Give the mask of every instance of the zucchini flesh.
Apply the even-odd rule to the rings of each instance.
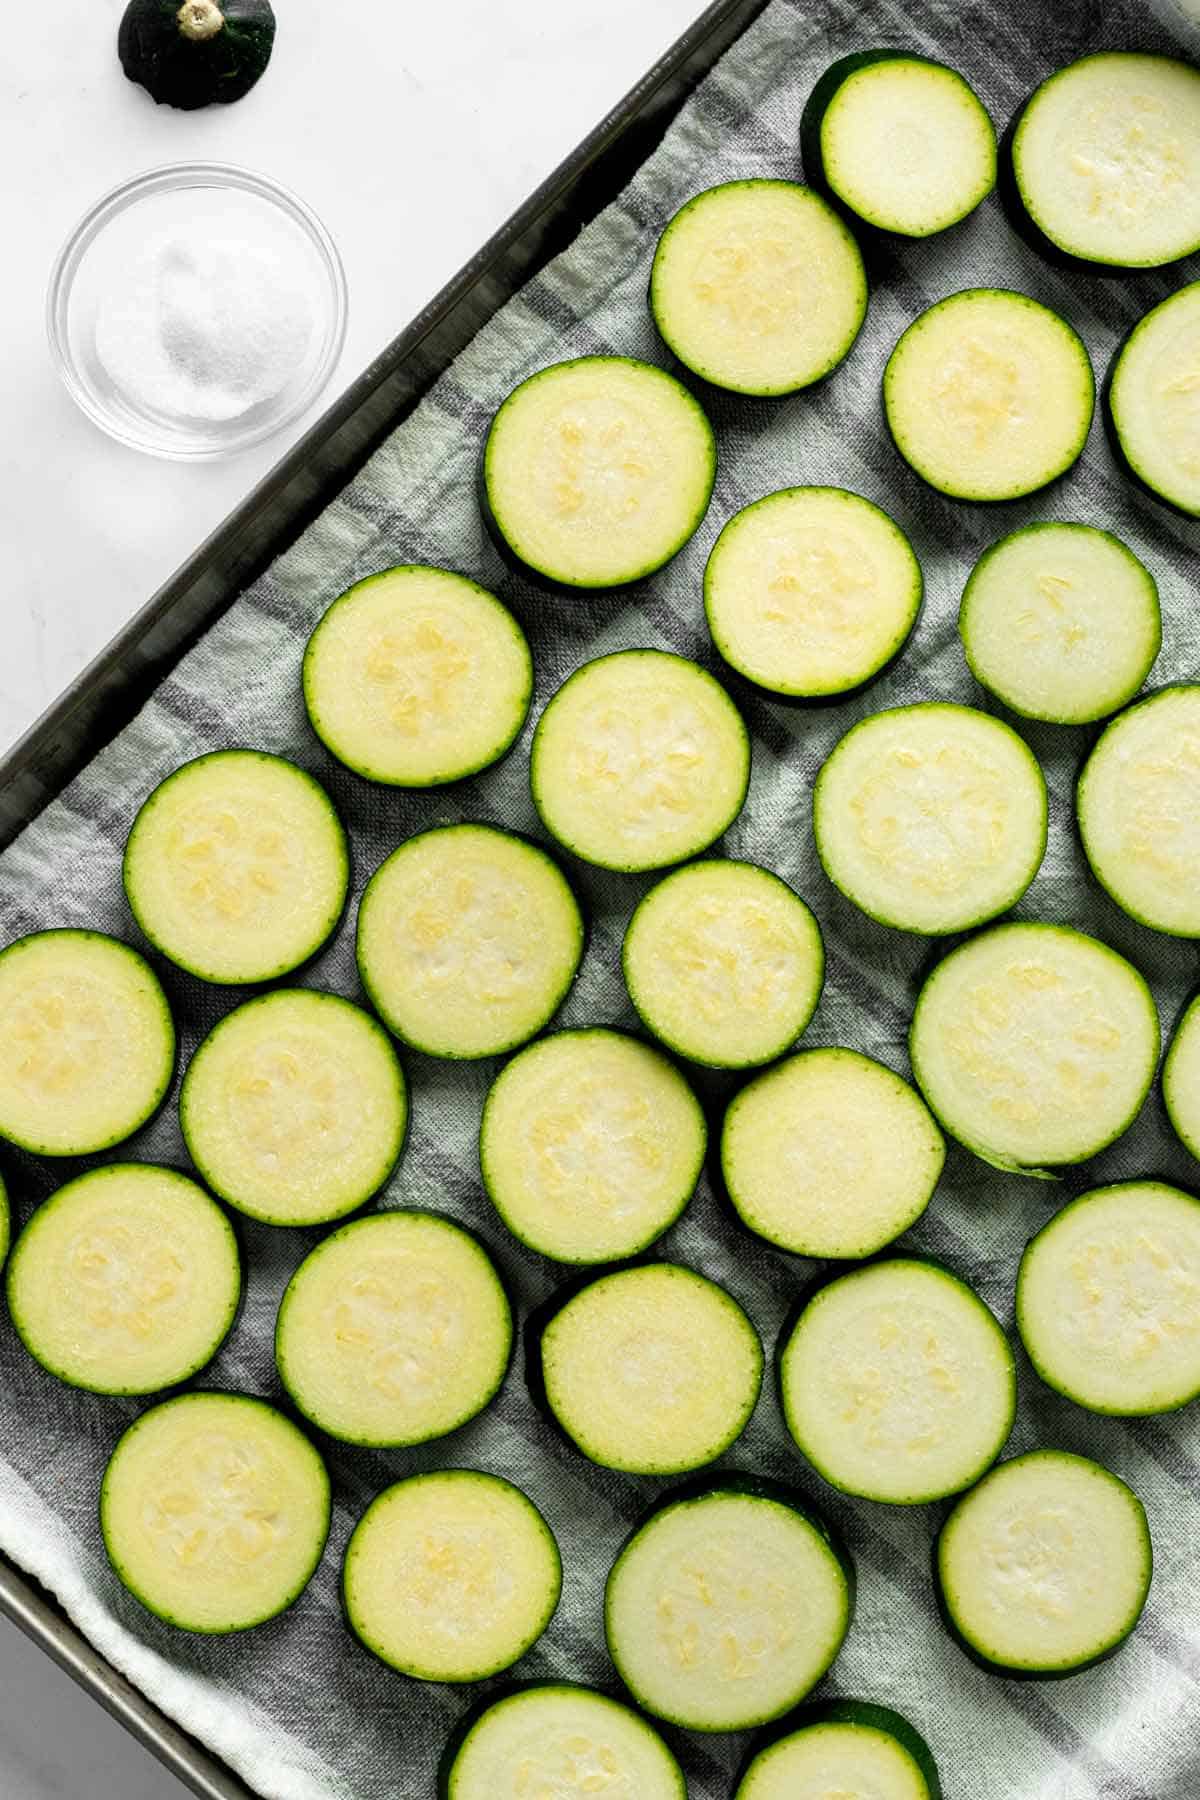
[[[523,1795],[569,1796],[608,1792],[635,1800],[686,1800],[687,1788],[678,1763],[656,1731],[628,1707],[588,1688],[565,1684],[538,1684],[507,1695],[487,1707],[471,1724],[449,1756],[441,1787],[446,1800],[520,1800]]]
[[[717,387],[747,394],[768,396],[793,392],[823,378],[848,354],[865,318],[868,295],[863,259],[853,236],[823,198],[811,189],[787,181],[755,179],[726,183],[697,194],[676,213],[660,237],[650,277],[650,309],[663,340],[685,366]]]
[[[943,1527],[937,1543],[935,1567],[943,1609],[951,1630],[974,1658],[997,1673],[1036,1676],[1066,1675],[1110,1656],[1136,1627],[1151,1580],[1152,1550],[1144,1509],[1134,1493],[1112,1471],[1085,1457],[1043,1449],[1002,1463],[956,1505]]]
[[[754,1755],[741,1780],[733,1800],[825,1800],[832,1793],[876,1800],[941,1800],[941,1789],[935,1765],[927,1744],[906,1719],[889,1708],[845,1699],[802,1709],[797,1729],[787,1731]]]
[[[543,1633],[557,1605],[561,1586],[561,1562],[553,1535],[532,1502],[512,1484],[493,1475],[462,1469],[412,1476],[389,1487],[371,1503],[349,1539],[343,1573],[343,1593],[349,1624],[361,1641],[389,1666],[417,1679],[458,1683],[479,1680],[511,1666]]]
[[[1163,1096],[1170,1121],[1180,1140],[1193,1157],[1200,1159],[1200,1000],[1193,1000],[1178,1023],[1163,1067]]]
[[[1030,1359],[1044,1381],[1081,1405],[1100,1413],[1143,1415],[1174,1410],[1200,1394],[1200,1201],[1177,1189],[1155,1181],[1130,1181],[1079,1195],[1029,1242],[1021,1262],[1016,1291],[1016,1322]]]
[[[1004,723],[974,709],[949,704],[927,703],[886,711],[863,720],[844,736],[820,770],[814,793],[813,826],[818,854],[833,884],[868,915],[894,927],[932,935],[954,932],[983,922],[1014,905],[1035,877],[1046,850],[1047,792],[1038,762],[1020,737]]]
[[[1128,471],[1151,493],[1188,517],[1200,517],[1200,379],[1200,280],[1185,287],[1149,311],[1133,329],[1115,356],[1106,387],[1105,412],[1111,438]]]
[[[1014,1173],[1043,1174],[1040,1164],[1063,1165],[1083,1161],[1122,1135],[1140,1110],[1155,1072],[1160,1040],[1158,1016],[1151,993],[1139,971],[1105,944],[1069,928],[1031,922],[994,926],[953,951],[934,969],[919,994],[910,1034],[910,1052],[917,1083],[944,1128],[982,1158]]]

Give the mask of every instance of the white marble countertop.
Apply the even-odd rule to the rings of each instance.
[[[156,106],[121,74],[114,43],[123,0],[92,0],[90,4],[17,8],[7,17],[0,69],[0,168],[4,169],[5,256],[0,299],[0,514],[5,552],[4,655],[0,662],[0,742],[14,739],[260,477],[315,415],[243,456],[206,466],[157,461],[123,449],[78,414],[50,366],[43,326],[44,287],[53,257],[79,215],[111,185],[157,163],[200,158],[241,163],[284,181],[320,213],[345,258],[351,318],[343,359],[324,398],[331,401],[700,11],[702,0],[452,0],[423,6],[398,0],[275,0],[280,32],[270,70],[253,93],[236,105],[187,114]],[[7,1800],[181,1800],[184,1790],[19,1634],[0,1620],[0,1794]]]

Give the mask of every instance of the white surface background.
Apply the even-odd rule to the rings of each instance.
[[[0,514],[4,560],[0,743],[15,738],[260,477],[316,414],[246,455],[208,466],[162,463],[123,449],[79,415],[51,369],[43,327],[44,289],[51,262],[79,215],[103,192],[132,173],[169,161],[204,158],[245,164],[292,186],[323,218],[344,257],[350,291],[350,323],[343,359],[322,401],[332,400],[702,9],[702,0],[275,0],[280,32],[268,74],[243,102],[193,114],[159,107],[123,76],[114,49],[123,0],[72,0],[8,9],[0,55],[0,188],[4,198],[4,249],[0,282]],[[0,1619],[0,1795],[5,1800],[182,1800],[184,1790],[12,1628]]]

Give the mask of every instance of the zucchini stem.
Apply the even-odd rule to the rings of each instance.
[[[215,0],[185,0],[176,14],[181,34],[190,42],[204,42],[215,36],[225,27],[225,17]]]

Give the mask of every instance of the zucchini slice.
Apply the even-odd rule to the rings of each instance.
[[[1076,806],[1083,846],[1094,875],[1119,907],[1148,927],[1180,937],[1200,937],[1200,701],[1200,684],[1167,687],[1124,711],[1107,726],[1085,764],[1078,783]]]
[[[492,764],[511,746],[525,722],[532,694],[533,666],[527,639],[511,613],[494,595],[462,576],[434,567],[402,565],[360,580],[331,604],[309,639],[303,663],[304,700],[312,727],[334,756],[368,780],[405,787],[429,787],[459,780]]]
[[[103,1394],[149,1394],[186,1380],[209,1363],[233,1325],[241,1299],[242,1277],[237,1241],[223,1212],[195,1183],[171,1169],[144,1164],[111,1164],[91,1171],[64,1185],[34,1212],[16,1244],[6,1275],[9,1312],[26,1349],[51,1373],[75,1387]]]
[[[690,1199],[700,1175],[707,1146],[705,1116],[698,1100],[676,1067],[658,1051],[625,1034],[599,1027],[553,1033],[526,1049],[501,1071],[484,1102],[480,1133],[480,1162],[486,1191],[508,1230],[531,1248],[560,1262],[587,1264],[614,1260],[644,1251],[674,1223]]]
[[[1067,470],[1081,455],[1091,422],[1095,396],[1094,376],[1083,342],[1065,319],[1026,295],[1003,289],[977,288],[956,293],[926,309],[902,334],[886,366],[883,388],[887,423],[899,454],[930,486],[952,498],[984,502],[1015,499],[1044,487]]]
[[[402,1211],[353,1221],[316,1246],[293,1274],[278,1310],[274,1354],[283,1385],[300,1411],[321,1430],[344,1441],[379,1447],[406,1446],[444,1435],[478,1414],[497,1393],[509,1363],[513,1332],[511,1308],[493,1264],[475,1238],[448,1220],[422,1211]]]
[[[658,882],[637,906],[624,937],[622,967],[631,1000],[647,1028],[676,1053],[709,1067],[742,1068],[769,1061],[790,1047],[808,1025],[822,992],[825,959],[820,927],[808,907],[781,878],[754,864],[711,858],[685,865]]]
[[[1200,70],[1170,57],[1124,52],[1101,52],[1081,58],[1053,74],[1034,91],[1019,113],[1011,137],[1011,161],[1017,196],[1042,243],[1068,258],[1115,267],[1154,268],[1200,249]]]
[[[822,379],[848,355],[866,316],[869,289],[860,249],[844,223],[818,192],[790,181],[751,178],[722,184],[695,195],[671,218],[656,247],[648,300],[657,329],[668,347],[687,368],[716,387],[759,397],[788,394]]]
[[[1064,926],[1022,921],[992,928],[950,952],[930,974],[919,994],[910,1032],[910,1056],[919,1087],[945,1129],[982,1159],[1015,1174],[1045,1175],[1039,1164],[1070,1165],[1092,1157],[1122,1134],[1140,1111],[1154,1075],[1161,1043],[1157,1009],[1144,977],[1121,955],[1096,939]]]
[[[1162,1080],[1164,1101],[1171,1124],[1180,1140],[1193,1157],[1200,1159],[1200,997],[1192,1001],[1177,1024],[1164,1064]]]
[[[46,1156],[86,1155],[121,1143],[149,1119],[164,1099],[175,1069],[176,1033],[166,996],[151,966],[134,949],[96,931],[62,929],[37,932],[16,941],[0,952],[0,1134],[27,1151]]]
[[[533,1800],[535,1796],[574,1796],[608,1792],[617,1800],[687,1800],[687,1786],[680,1766],[658,1733],[633,1710],[593,1690],[569,1683],[531,1685],[494,1701],[473,1718],[465,1732],[453,1736],[443,1767],[440,1788],[441,1800]]]
[[[724,527],[708,559],[704,579],[704,600],[709,629],[718,652],[729,665],[766,692],[791,699],[842,694],[872,679],[899,653],[916,623],[923,592],[923,575],[908,539],[889,516],[862,496],[837,487],[798,487],[770,494],[737,512]]]
[[[346,834],[327,794],[308,773],[281,758],[251,749],[210,752],[183,765],[158,785],[139,810],[126,845],[123,867],[124,888],[135,919],[151,943],[166,957],[199,978],[219,985],[258,982],[283,976],[310,958],[331,934],[341,917],[350,876]]]
[[[936,1542],[935,1567],[941,1605],[950,1630],[975,1661],[998,1675],[1065,1676],[1110,1657],[1133,1631],[1143,1609],[1151,1581],[1152,1551],[1145,1510],[1131,1489],[1103,1465],[1079,1455],[1046,1448],[1011,1459],[995,1468],[953,1508]]]
[[[830,193],[868,226],[909,238],[925,238],[948,228],[966,217],[995,187],[997,166],[996,134],[989,115],[966,80],[952,68],[914,53],[886,48],[850,54],[833,63],[814,87],[801,119],[801,146],[807,178]]]
[[[360,905],[357,930],[357,961],[363,985],[385,1024],[397,1037],[429,1055],[455,1059],[476,1059],[505,1053],[541,1030],[564,999],[578,968],[584,945],[584,924],[572,890],[552,859],[536,844],[488,826],[468,823],[430,829],[411,837],[386,859],[367,884]]]
[[[829,1800],[831,1793],[853,1800],[941,1800],[942,1791],[930,1747],[906,1718],[887,1707],[858,1700],[839,1700],[804,1708],[794,1726],[761,1749],[748,1764],[733,1800]]]
[[[1022,1258],[1016,1288],[1016,1322],[1031,1361],[1044,1382],[1077,1403],[1099,1413],[1144,1415],[1175,1410],[1200,1394],[1200,1200],[1158,1181],[1135,1180],[1093,1190],[1075,1198],[1030,1241]]]
[[[763,1353],[757,1334],[743,1310],[724,1289],[688,1268],[664,1263],[626,1269],[597,1279],[568,1299],[543,1330],[540,1346],[541,1374],[548,1406],[568,1436],[592,1462],[633,1473],[667,1475],[695,1469],[715,1459],[741,1434],[754,1408],[762,1381]]]
[[[1115,355],[1105,387],[1104,412],[1111,441],[1128,472],[1150,493],[1187,517],[1200,517],[1200,297],[1200,284],[1197,280],[1153,307],[1133,328]]]
[[[1022,739],[1005,723],[970,707],[932,702],[884,711],[859,722],[841,739],[820,770],[813,795],[813,828],[818,854],[829,878],[862,912],[888,926],[929,935],[946,934],[985,922],[1014,905],[1034,879],[1044,857],[1047,838],[1047,794],[1039,763]]]
[[[849,1048],[821,1048],[800,1053],[758,1076],[735,1096],[726,1113],[721,1140],[721,1168],[727,1192],[744,1225],[779,1248],[810,1257],[856,1259],[874,1254],[914,1224],[929,1203],[945,1162],[945,1140],[915,1089],[885,1066]]]
[[[195,1633],[216,1634],[248,1629],[278,1615],[298,1598],[320,1563],[331,1523],[331,1488],[325,1465],[313,1445],[283,1414],[261,1400],[235,1394],[192,1392],[165,1401],[141,1415],[120,1438],[107,1467],[100,1492],[100,1522],[105,1548],[116,1573],[137,1600],[169,1624]]]
[[[785,1713],[811,1690],[833,1663],[849,1628],[854,1596],[853,1567],[820,1521],[789,1494],[732,1477],[693,1497],[667,1501],[634,1532],[614,1563],[605,1592],[605,1625],[609,1651],[619,1674],[641,1707],[671,1723],[702,1732],[738,1730],[765,1723]]]
[[[281,989],[247,1002],[224,1017],[197,1049],[187,1070],[180,1094],[180,1122],[189,1154],[210,1188],[238,1210],[269,1225],[305,1226],[336,1220],[363,1205],[385,1182],[397,1162],[405,1135],[408,1107],[404,1074],[385,1032],[365,1011],[338,996],[306,989]]]
[[[669,561],[697,530],[707,510],[716,473],[716,440],[700,403],[672,376],[651,364],[620,356],[588,356],[544,368],[514,389],[494,417],[484,450],[481,496],[485,521],[503,548],[528,570],[558,585],[591,589],[622,586],[642,579]]]
[[[349,1539],[343,1573],[343,1597],[350,1626],[361,1642],[386,1664],[416,1679],[458,1683],[482,1680],[511,1666],[541,1636],[557,1607],[562,1581],[561,1558],[552,1532],[532,1502],[509,1481],[481,1471],[454,1469],[410,1476],[387,1488],[370,1504]]]
[[[922,1504],[970,1487],[997,1458],[1012,1428],[1016,1406],[1016,1375],[1012,1352],[1000,1324],[973,1290],[938,1264],[915,1258],[894,1258],[851,1271],[824,1285],[804,1308],[781,1353],[779,1369],[781,1399],[787,1426],[804,1456],[831,1485],[852,1495],[892,1504]]]
[[[977,680],[1007,706],[1023,716],[1063,724],[1082,724],[1105,718],[1129,702],[1145,680],[1161,647],[1161,618],[1157,586],[1148,569],[1118,537],[1096,527],[1077,523],[1041,522],[1018,529],[997,541],[978,560],[967,582],[960,607],[959,629],[967,664]]]
[[[535,805],[550,835],[583,860],[617,871],[634,872],[664,867],[698,854],[723,834],[744,805],[750,774],[750,739],[742,717],[723,687],[697,663],[670,653],[641,648],[604,655],[578,668],[551,697],[535,730],[531,755],[531,787]]]

